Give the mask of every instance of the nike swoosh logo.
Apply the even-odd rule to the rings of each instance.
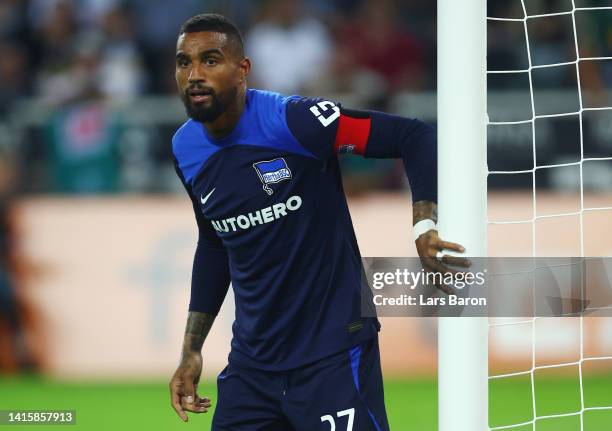
[[[206,204],[207,201],[211,195],[212,195],[216,188],[213,188],[205,197],[201,197],[201,203],[202,205]]]

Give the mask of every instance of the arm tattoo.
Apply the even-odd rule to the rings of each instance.
[[[216,316],[205,313],[192,311],[193,312],[189,312],[184,338],[183,347],[183,352],[200,352],[204,342],[211,328]]]
[[[435,202],[427,201],[424,200],[413,203],[413,225],[422,220],[426,219],[430,219],[437,223],[438,216],[437,213],[437,205]]]

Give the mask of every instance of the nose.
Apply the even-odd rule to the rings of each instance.
[[[205,74],[204,74],[202,65],[198,62],[194,62],[194,63],[190,71],[188,79],[190,83],[201,82],[206,80]]]

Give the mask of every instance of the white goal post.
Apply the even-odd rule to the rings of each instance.
[[[438,116],[438,175],[439,231],[441,238],[464,245],[468,256],[486,257],[487,230],[486,217],[487,170],[486,156],[486,0],[439,0],[437,4]],[[488,431],[488,322],[486,317],[439,317],[438,342],[438,418],[440,431]]]

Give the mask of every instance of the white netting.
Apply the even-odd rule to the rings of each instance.
[[[515,220],[488,220],[489,225],[499,225],[520,224],[531,225],[532,256],[537,256],[536,241],[537,232],[536,223],[539,219],[575,216],[579,218],[580,239],[579,244],[580,256],[585,257],[584,230],[586,212],[612,210],[612,206],[585,206],[583,169],[586,162],[599,161],[612,161],[612,157],[585,157],[583,125],[583,116],[590,111],[612,111],[612,106],[594,107],[585,106],[581,87],[580,64],[586,61],[612,61],[612,57],[581,57],[580,53],[576,23],[576,13],[582,11],[599,11],[612,10],[612,6],[577,7],[575,0],[571,0],[571,10],[559,12],[529,15],[525,0],[521,0],[523,18],[486,17],[490,21],[500,21],[522,23],[526,43],[528,67],[520,70],[496,70],[488,71],[489,77],[493,74],[524,74],[528,76],[531,108],[531,118],[514,121],[489,121],[488,126],[493,127],[526,124],[531,124],[533,160],[532,169],[510,170],[488,170],[488,175],[519,175],[532,174],[532,216]],[[540,422],[549,419],[575,416],[579,418],[581,431],[585,430],[585,412],[597,410],[612,410],[612,406],[586,406],[583,379],[583,371],[586,366],[593,363],[612,360],[612,356],[590,356],[585,353],[585,317],[581,314],[579,318],[578,329],[579,355],[577,360],[544,365],[539,365],[536,356],[536,328],[539,317],[499,323],[489,322],[490,330],[501,327],[508,327],[514,325],[523,325],[529,329],[524,333],[531,333],[531,367],[522,371],[491,375],[490,382],[512,378],[529,378],[531,387],[531,419],[518,423],[496,423],[490,430],[522,430],[531,429],[535,431]],[[576,162],[539,165],[536,155],[536,120],[546,118],[577,116],[580,124],[580,160]],[[533,64],[528,22],[534,19],[560,16],[571,17],[576,60],[545,64]],[[576,74],[579,109],[568,112],[549,114],[537,114],[534,92],[533,72],[539,69],[553,68],[574,65]],[[579,168],[579,210],[542,215],[537,212],[536,174],[539,170],[572,166]],[[546,370],[558,369],[565,367],[577,367],[579,376],[580,408],[572,411],[547,415],[538,415],[536,387],[536,373]]]

